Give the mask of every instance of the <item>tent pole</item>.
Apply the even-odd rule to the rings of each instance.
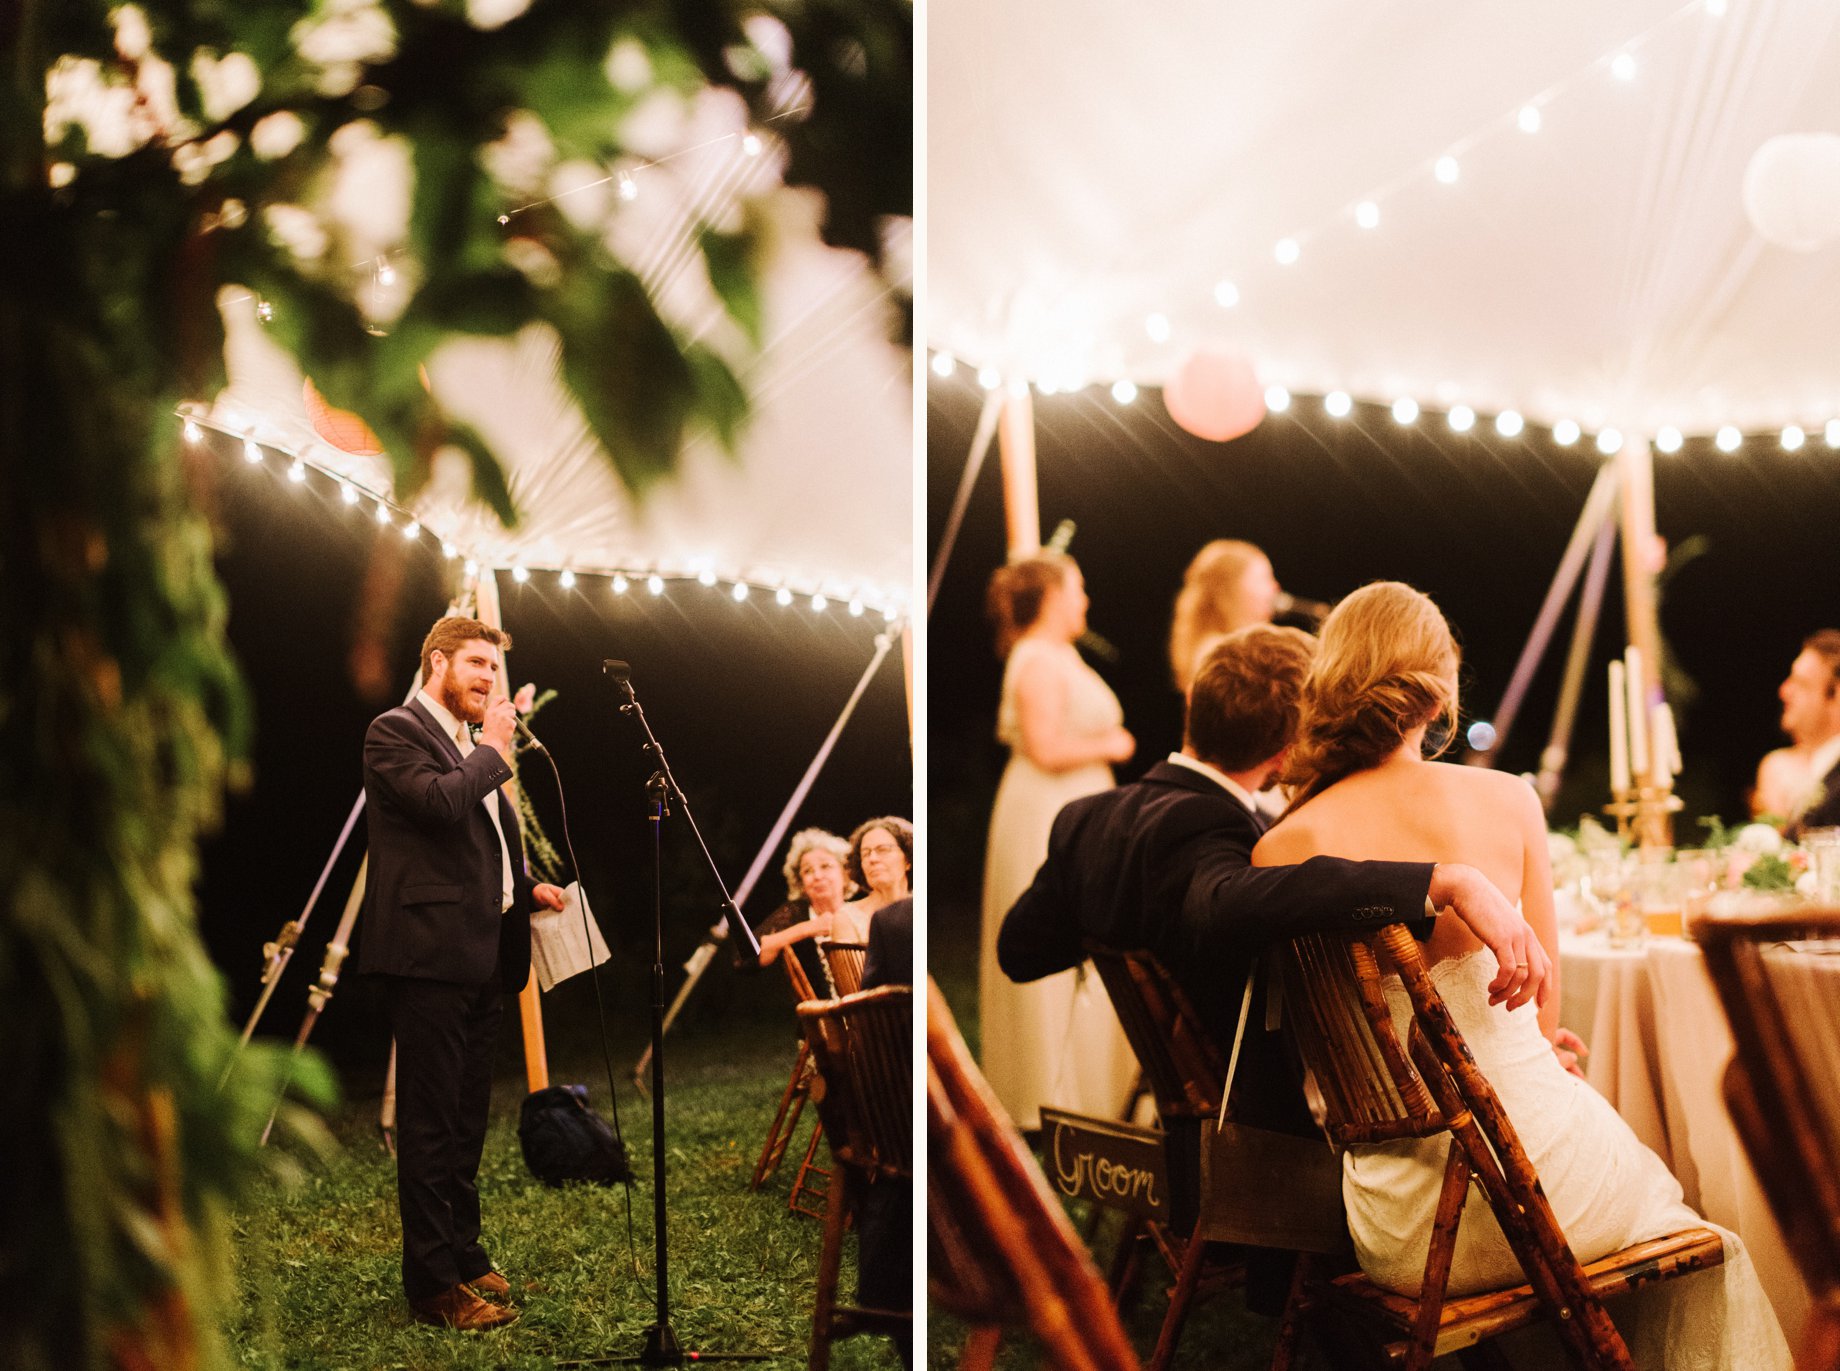
[[[1660,685],[1661,645],[1652,552],[1656,546],[1652,454],[1645,436],[1628,435],[1616,458],[1622,489],[1622,554],[1628,640],[1641,654],[1642,675],[1640,697],[1645,710],[1662,698]],[[1663,811],[1647,816],[1650,829],[1637,835],[1642,846],[1672,847],[1672,817]]]
[[[915,743],[914,691],[914,640],[911,620],[903,624],[901,632],[902,659],[910,743],[910,760],[914,757]]]
[[[1508,737],[1526,693],[1550,643],[1551,637],[1600,530],[1613,521],[1617,483],[1614,466],[1606,462],[1599,470],[1498,709],[1494,719],[1496,738],[1488,748],[1471,750],[1464,760],[1469,765],[1492,767]]]
[[[732,903],[738,910],[745,902],[774,853],[861,698],[893,644],[890,633],[878,633],[874,655],[732,896]],[[665,1013],[661,1032],[667,1032],[714,957],[717,947],[727,939],[727,920],[719,919],[707,932],[684,966],[686,977]],[[649,1044],[633,1069],[632,1082],[644,1094],[653,1050]]]
[[[1542,753],[1536,788],[1544,808],[1550,816],[1569,756],[1569,744],[1605,592],[1611,557],[1618,531],[1615,518],[1607,519],[1599,530],[1586,577],[1548,744]]]
[[[1040,526],[1032,394],[1026,382],[1014,382],[1007,393],[998,422],[998,442],[1002,470],[1009,556],[1013,559],[1030,555],[1040,550]]]
[[[1002,393],[992,390],[985,397],[964,470],[943,530],[929,579],[926,604],[929,616],[979,474],[997,425],[1003,402]]]

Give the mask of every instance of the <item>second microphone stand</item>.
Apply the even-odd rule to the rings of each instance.
[[[620,712],[636,719],[646,738],[645,748],[658,766],[646,784],[652,826],[654,881],[654,957],[652,966],[651,1047],[656,1321],[646,1329],[644,1348],[638,1355],[597,1359],[591,1364],[637,1364],[647,1366],[677,1366],[689,1361],[756,1361],[773,1359],[784,1354],[761,1352],[684,1352],[670,1323],[667,1269],[666,1179],[664,1114],[665,1084],[663,1043],[666,1001],[664,971],[662,824],[674,803],[689,825],[722,898],[722,911],[736,945],[757,959],[760,943],[737,909],[632,686],[628,663],[607,659],[604,668],[624,697]]]

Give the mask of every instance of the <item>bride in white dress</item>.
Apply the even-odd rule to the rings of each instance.
[[[1005,664],[996,734],[1012,750],[992,808],[983,887],[979,1004],[982,1067],[993,1090],[1019,1128],[1037,1128],[1041,1103],[1107,1118],[1120,1113],[1136,1074],[1136,1063],[1100,980],[1084,966],[1019,985],[1003,974],[996,957],[996,938],[1006,912],[1028,887],[1047,854],[1051,824],[1063,804],[1113,785],[1110,763],[1128,760],[1136,748],[1114,693],[1082,659],[1073,643],[1086,629],[1087,596],[1078,566],[1063,554],[1044,552],[1005,565],[990,580],[989,609]]]
[[[1320,651],[1304,688],[1299,733],[1285,772],[1299,795],[1291,811],[1255,848],[1255,865],[1290,864],[1315,856],[1467,863],[1480,869],[1504,892],[1518,892],[1525,917],[1553,962],[1550,993],[1536,1012],[1490,1004],[1495,960],[1456,918],[1440,918],[1424,952],[1433,980],[1481,1070],[1501,1099],[1573,1251],[1585,1263],[1639,1242],[1705,1223],[1683,1202],[1680,1184],[1596,1090],[1565,1068],[1555,1050],[1558,1028],[1557,944],[1544,816],[1533,790],[1514,775],[1425,760],[1424,737],[1434,720],[1455,726],[1458,655],[1445,620],[1430,599],[1400,583],[1381,581],[1346,598],[1323,624]],[[1726,1232],[1722,1265],[1655,1285],[1606,1304],[1639,1366],[1667,1371],[1788,1370],[1792,1363],[1785,1339],[1739,1239]],[[1360,1266],[1378,1284],[1412,1294],[1419,1290],[1449,1139],[1440,1137],[1350,1148],[1344,1155],[1344,1200]],[[1448,1286],[1452,1296],[1521,1284],[1526,1280],[1483,1197],[1472,1188],[1462,1218]],[[1387,993],[1401,1035],[1410,1010],[1395,978]]]

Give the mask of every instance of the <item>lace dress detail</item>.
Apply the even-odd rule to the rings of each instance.
[[[1488,984],[1496,971],[1492,954],[1481,950],[1433,965],[1429,974],[1479,1067],[1501,1100],[1550,1201],[1560,1227],[1581,1263],[1684,1228],[1708,1225],[1683,1202],[1680,1183],[1593,1087],[1563,1069],[1543,1035],[1531,1005],[1512,1012],[1488,1003]],[[1719,1229],[1726,1245],[1723,1265],[1641,1289],[1606,1303],[1639,1366],[1654,1371],[1790,1371],[1788,1344],[1738,1237]],[[1351,1147],[1344,1156],[1344,1196],[1361,1269],[1382,1286],[1414,1294],[1420,1289],[1434,1211],[1450,1141],[1448,1136]],[[1479,1187],[1472,1181],[1454,1252],[1449,1289],[1452,1296],[1524,1284],[1526,1279]],[[1397,977],[1388,977],[1384,987],[1401,1042],[1410,1019],[1410,1005]]]

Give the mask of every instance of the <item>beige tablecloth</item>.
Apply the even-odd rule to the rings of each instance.
[[[1560,935],[1561,1024],[1586,1040],[1588,1079],[1681,1180],[1686,1201],[1712,1222],[1737,1233],[1746,1245],[1791,1346],[1798,1345],[1810,1300],[1723,1104],[1720,1085],[1733,1048],[1725,1016],[1698,948],[1682,938],[1652,937],[1635,949],[1611,949],[1598,934]]]

